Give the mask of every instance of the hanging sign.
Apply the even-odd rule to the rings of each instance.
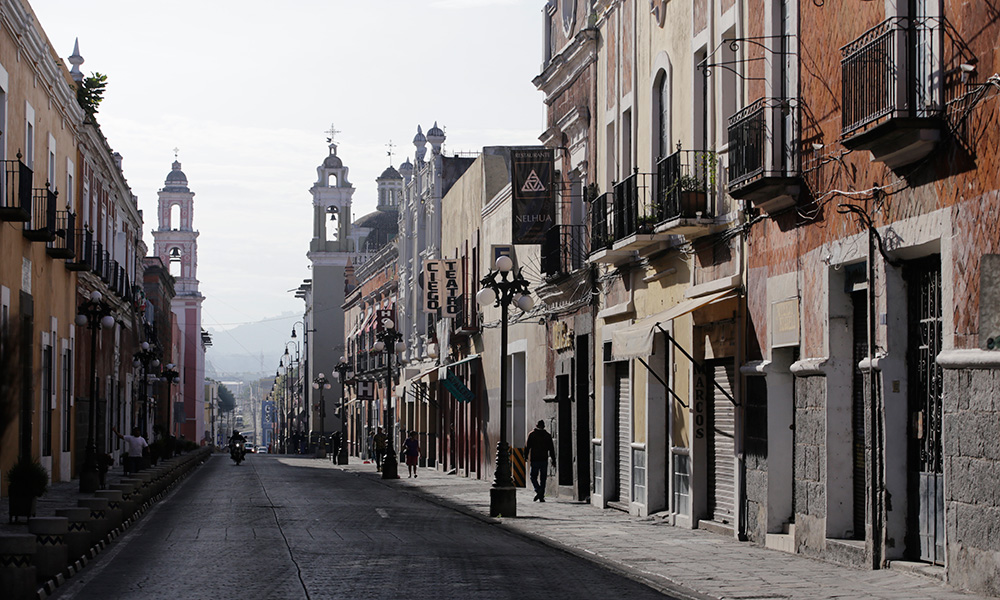
[[[460,260],[425,260],[424,265],[424,312],[438,314],[445,317],[454,317],[461,313],[461,295]]]
[[[547,230],[555,224],[554,183],[554,153],[552,149],[544,148],[520,148],[511,150],[512,178],[512,209],[513,241],[517,244],[542,244]]]
[[[438,313],[441,307],[442,297],[442,287],[441,260],[425,260],[423,267],[423,279],[424,295],[423,312],[428,313]]]

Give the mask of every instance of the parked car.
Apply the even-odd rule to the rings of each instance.
[[[255,446],[250,442],[245,442],[244,446],[246,454],[247,453],[254,453],[255,451]]]

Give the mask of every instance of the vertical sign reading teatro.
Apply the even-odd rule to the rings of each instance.
[[[453,317],[461,312],[461,289],[459,277],[459,260],[424,260],[424,288],[425,292],[424,305],[424,312],[439,314],[445,317]]]
[[[554,153],[552,149],[544,148],[522,148],[511,150],[512,172],[512,211],[513,239],[515,244],[542,244],[546,231],[553,225],[555,216],[553,187],[554,171]]]

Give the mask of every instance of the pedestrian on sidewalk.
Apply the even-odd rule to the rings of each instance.
[[[148,443],[141,435],[139,427],[133,427],[131,435],[124,436],[118,432],[116,428],[112,426],[111,430],[120,439],[125,441],[127,456],[125,459],[124,475],[137,473],[141,467],[143,449],[148,447]]]
[[[379,473],[382,469],[382,462],[385,454],[387,443],[387,437],[382,428],[378,427],[376,432],[372,438],[373,442],[374,455],[377,471]]]
[[[408,436],[403,445],[406,464],[408,468],[409,477],[417,477],[417,467],[420,450],[416,431],[410,431]]]
[[[530,479],[536,493],[532,501],[545,502],[545,489],[547,473],[547,459],[550,454],[553,468],[555,467],[555,452],[552,436],[545,429],[545,420],[539,420],[535,428],[527,437],[525,451],[530,462]]]

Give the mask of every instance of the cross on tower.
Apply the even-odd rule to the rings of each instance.
[[[389,161],[391,167],[392,165],[392,161],[393,149],[395,146],[390,139],[388,143],[385,145],[388,149],[387,154],[389,158]]]
[[[178,158],[179,148],[177,147],[176,146],[173,150],[173,151],[175,155],[175,160]]]
[[[330,143],[334,143],[335,137],[338,134],[342,132],[336,129],[332,122],[330,128],[325,132],[328,136],[327,141]]]

